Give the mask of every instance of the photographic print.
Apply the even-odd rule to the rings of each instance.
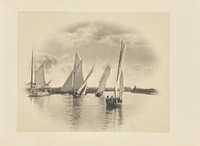
[[[170,14],[166,12],[133,12],[129,13],[123,12],[42,12],[29,12],[23,11],[18,13],[17,20],[17,47],[18,51],[17,78],[18,83],[17,108],[17,131],[22,132],[170,132],[170,88],[169,84],[170,52]]]

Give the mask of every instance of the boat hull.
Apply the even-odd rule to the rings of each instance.
[[[122,100],[120,99],[106,99],[106,106],[109,107],[120,107],[122,104]]]
[[[108,107],[114,108],[119,107],[122,105],[122,101],[121,103],[107,102],[106,105]]]
[[[28,97],[37,97],[37,94],[35,93],[30,93],[29,92]]]
[[[102,93],[95,93],[96,98],[97,97],[100,97],[104,94]]]
[[[28,96],[31,97],[39,97],[48,96],[52,95],[48,92],[36,92],[32,93],[29,93]]]

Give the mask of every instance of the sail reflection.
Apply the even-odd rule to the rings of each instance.
[[[108,107],[106,106],[105,114],[105,118],[104,127],[102,128],[106,129],[112,127],[116,127],[116,125],[119,129],[120,127],[123,123],[123,111],[122,106],[114,108],[110,107]]]
[[[72,96],[70,104],[71,109],[70,107],[70,113],[71,114],[67,113],[69,117],[69,119],[67,120],[69,120],[71,124],[71,128],[76,131],[79,130],[80,122],[81,118],[81,114],[83,102],[84,98],[73,98]],[[67,108],[69,107],[64,107]]]
[[[33,103],[38,106],[39,110],[42,110],[44,108],[45,98],[37,97],[29,97],[31,105]]]
[[[106,106],[105,101],[105,97],[103,96],[99,98],[95,97],[95,95],[88,95],[84,97],[76,98],[72,96],[68,95],[51,95],[53,96],[45,97],[29,97],[30,103],[34,105],[33,107],[39,111],[45,116],[49,115],[50,116],[52,121],[57,122],[64,126],[64,128],[69,129],[71,130],[69,131],[113,131],[113,129],[119,129],[123,123],[123,112],[122,107],[114,108],[110,108]]]

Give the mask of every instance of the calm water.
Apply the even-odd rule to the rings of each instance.
[[[169,111],[168,107],[167,100],[161,96],[156,95],[150,95],[136,94],[125,92],[123,100],[123,104],[120,108],[112,109],[107,108],[105,104],[105,97],[98,98],[93,94],[89,94],[80,98],[74,98],[68,95],[61,95],[57,94],[49,96],[41,97],[26,97],[26,95],[22,93],[18,98],[18,121],[17,125],[18,127],[18,131],[61,131],[72,132],[77,131],[82,132],[87,131],[89,132],[108,131],[112,132],[117,131],[123,131],[154,132],[159,131],[164,132],[169,130],[169,117],[168,113]],[[112,92],[105,92],[104,95],[112,95]]]

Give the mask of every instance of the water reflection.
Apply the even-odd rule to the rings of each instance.
[[[71,104],[71,112],[70,116],[71,126],[74,130],[78,131],[79,129],[80,124],[81,116],[82,107],[84,98],[73,98],[72,96],[71,101],[72,101]]]
[[[31,105],[34,101],[34,97],[28,97],[30,102]]]
[[[106,106],[105,117],[104,129],[106,129],[110,126],[115,127],[121,128],[120,127],[123,123],[123,109],[122,111],[123,107],[121,105],[120,107],[112,108],[114,107],[110,108],[112,107],[107,107]]]
[[[123,107],[113,108],[106,107],[105,101],[105,97],[98,98],[93,95],[88,96],[79,98],[73,98],[72,96],[64,95],[53,95],[55,96],[43,97],[29,97],[30,101],[30,103],[35,105],[34,107],[40,111],[41,112],[45,113],[45,117],[48,114],[52,119],[53,121],[57,121],[62,124],[63,123],[64,123],[63,127],[70,129],[70,131],[111,131],[116,130],[117,127],[118,131],[120,127],[123,123]]]

